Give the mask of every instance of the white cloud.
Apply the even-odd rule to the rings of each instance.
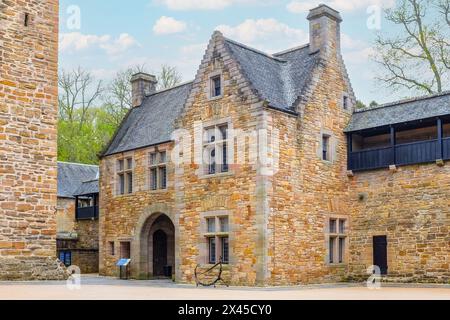
[[[221,10],[225,8],[235,4],[258,5],[265,5],[275,3],[275,0],[155,0],[156,3],[165,5],[168,9],[173,10]]]
[[[87,49],[93,46],[97,46],[101,44],[107,43],[112,38],[108,35],[99,36],[95,35],[83,34],[79,32],[73,32],[69,33],[61,33],[59,41],[59,47],[61,51],[78,51],[82,50]]]
[[[97,35],[83,34],[79,32],[74,32],[70,33],[62,33],[59,40],[60,52],[75,52],[89,49],[97,47],[104,50],[108,55],[113,56],[120,54],[135,46],[139,46],[139,43],[130,35],[126,33],[119,34],[119,37],[114,39],[111,35]]]
[[[362,9],[365,10],[370,6],[375,5],[385,8],[389,8],[395,6],[395,0],[324,0],[307,0],[303,1],[295,0],[290,2],[287,6],[288,11],[295,13],[303,13],[307,12],[311,9],[318,6],[319,4],[323,3],[339,11],[346,12],[360,10]]]
[[[237,41],[258,46],[264,46],[272,41],[277,46],[281,40],[283,46],[300,45],[308,41],[308,34],[301,29],[292,28],[285,24],[280,22],[272,18],[267,19],[260,19],[256,20],[252,19],[248,19],[238,25],[233,27],[228,25],[219,25],[216,29],[222,32],[225,36],[233,39]]]
[[[158,35],[171,34],[183,32],[187,27],[186,23],[182,21],[177,20],[171,17],[163,16],[158,19],[153,27],[153,32]]]
[[[106,43],[100,44],[100,47],[106,51],[108,55],[117,55],[122,53],[133,47],[138,46],[139,46],[139,43],[130,35],[126,33],[121,33],[118,38],[113,40]]]

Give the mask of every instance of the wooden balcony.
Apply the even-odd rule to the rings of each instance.
[[[386,168],[393,164],[398,166],[434,162],[437,160],[450,160],[450,137],[444,137],[442,129],[442,124],[439,118],[436,127],[435,139],[429,139],[421,141],[416,141],[408,143],[397,143],[396,134],[396,128],[390,127],[390,146],[386,146],[353,151],[352,135],[348,136],[349,149],[348,152],[348,169],[354,171],[370,170],[375,169]]]

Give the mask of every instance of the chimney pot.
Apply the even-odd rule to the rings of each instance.
[[[156,92],[157,81],[155,76],[145,73],[140,72],[140,73],[135,74],[131,77],[132,93],[132,106],[137,107],[141,105],[146,96],[152,94]]]

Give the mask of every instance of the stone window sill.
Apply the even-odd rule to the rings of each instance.
[[[333,268],[341,268],[346,267],[349,265],[346,263],[327,263],[327,266]]]
[[[205,268],[209,269],[213,267],[216,264],[200,264],[199,267],[201,268]],[[231,270],[231,266],[228,262],[228,264],[223,263],[222,266],[222,267],[224,271],[228,271]]]
[[[208,100],[209,101],[213,101],[218,100],[222,98],[223,98],[223,93],[222,95],[213,97],[209,97]]]
[[[228,172],[212,174],[205,174],[201,176],[201,180],[202,179],[219,178],[233,176],[234,174],[233,170]]]

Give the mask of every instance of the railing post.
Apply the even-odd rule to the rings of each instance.
[[[396,137],[395,128],[392,124],[390,127],[390,139],[392,151],[392,158],[393,162],[392,164],[396,165],[396,152],[395,148],[396,142]]]
[[[437,160],[442,160],[443,158],[443,132],[442,123],[442,119],[438,117],[437,120],[438,139],[438,149]]]
[[[347,149],[348,165],[348,169],[351,170],[353,169],[351,158],[351,154],[353,150],[352,149],[352,133],[348,133],[347,136]]]

